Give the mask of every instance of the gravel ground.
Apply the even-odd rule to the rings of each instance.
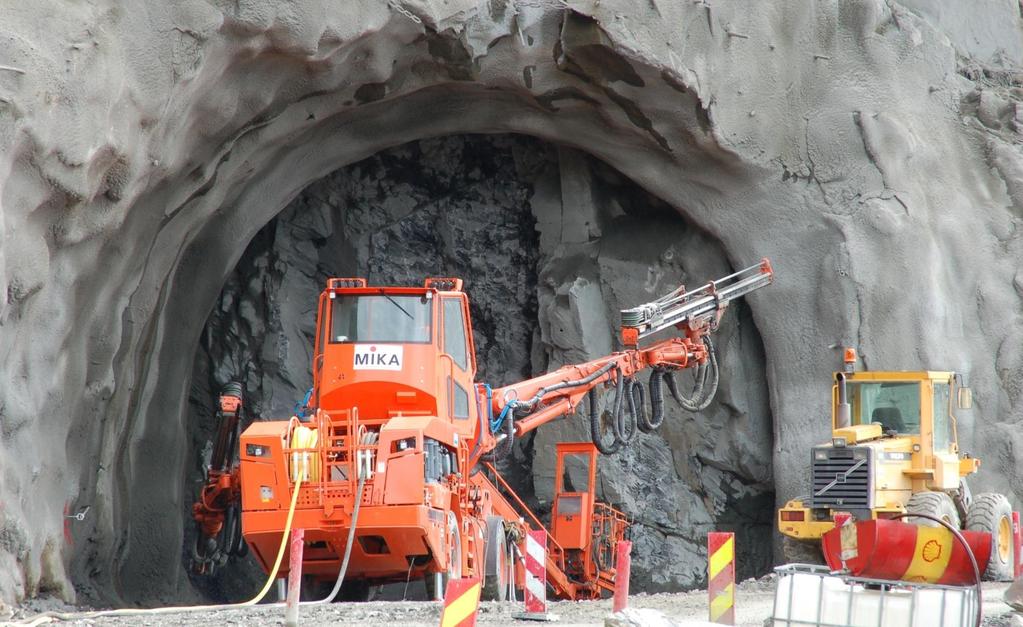
[[[432,626],[439,624],[441,609],[440,603],[404,601],[384,601],[365,603],[345,603],[301,608],[300,624],[306,626],[358,625],[367,627]],[[284,609],[276,606],[262,605],[246,609],[104,617],[59,621],[64,625],[79,627],[90,626],[176,627],[180,625],[208,626],[221,625],[283,625]],[[707,619],[707,598],[705,590],[685,593],[663,594],[638,594],[630,597],[630,607],[655,610],[680,625],[698,625]],[[757,581],[750,580],[738,585],[736,596],[736,624],[740,627],[761,627],[771,615],[773,607],[774,583],[770,578]],[[554,602],[549,604],[549,612],[557,617],[559,625],[601,625],[611,612],[611,600],[581,602]],[[984,626],[989,627],[1009,627],[1011,612],[1002,600],[1002,594],[1009,584],[984,584]],[[514,614],[521,611],[521,604],[483,602],[480,607],[478,625],[529,625],[514,619]],[[36,602],[31,606],[19,608],[5,618],[0,607],[0,619],[17,620],[29,619],[41,609],[58,609],[45,607],[45,602]]]

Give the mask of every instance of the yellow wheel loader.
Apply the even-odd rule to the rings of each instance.
[[[1009,581],[1013,575],[1014,556],[1011,506],[1005,495],[994,493],[971,494],[964,478],[978,470],[981,461],[959,451],[954,409],[969,409],[972,404],[971,390],[963,385],[961,376],[952,372],[920,371],[855,371],[856,350],[845,349],[843,372],[836,373],[832,393],[832,442],[813,447],[810,458],[812,479],[807,495],[789,501],[778,512],[778,529],[783,535],[783,550],[786,560],[796,562],[820,562],[820,538],[834,527],[836,513],[847,513],[857,520],[892,518],[908,512],[934,515],[958,528],[991,533],[992,551],[985,578]],[[923,518],[907,518],[906,522],[922,525],[934,525]]]

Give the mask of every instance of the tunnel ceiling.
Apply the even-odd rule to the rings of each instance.
[[[51,11],[44,2],[10,13],[1,28],[7,42],[0,56],[1,282],[0,318],[2,451],[0,458],[0,599],[46,592],[72,598],[71,573],[85,597],[134,601],[142,581],[149,601],[186,595],[176,516],[190,496],[184,490],[160,492],[167,476],[184,477],[191,354],[217,298],[252,238],[309,184],[346,165],[411,141],[468,133],[518,133],[590,154],[665,202],[717,244],[731,267],[770,256],[778,273],[776,284],[749,299],[751,316],[763,339],[763,365],[774,423],[773,478],[779,499],[797,495],[803,483],[806,446],[826,436],[827,374],[837,361],[832,346],[855,342],[872,368],[955,368],[967,372],[977,395],[976,409],[958,425],[968,448],[994,452],[977,486],[1003,489],[1020,484],[1015,456],[1021,359],[1019,241],[1023,188],[1015,82],[1020,61],[1019,6],[1008,1],[969,11],[958,3],[771,1],[751,10],[747,3],[515,2],[276,3],[260,0],[227,3],[198,0],[123,10],[106,1]],[[659,453],[680,471],[693,443],[679,440]],[[691,504],[681,501],[673,533],[700,528]],[[710,458],[698,468],[703,482],[720,467]],[[87,508],[85,520],[66,524],[65,512]],[[571,274],[569,264],[550,270],[560,281]],[[738,440],[709,436],[726,447]]]

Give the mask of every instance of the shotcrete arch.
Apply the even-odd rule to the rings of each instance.
[[[313,179],[402,142],[461,133],[519,133],[579,149],[609,164],[719,241],[733,267],[768,255],[779,273],[775,285],[750,299],[752,318],[762,334],[775,440],[773,467],[778,496],[803,493],[806,446],[826,438],[827,394],[819,380],[836,362],[829,346],[855,341],[873,366],[964,370],[974,385],[978,408],[958,424],[966,445],[1000,452],[982,471],[977,488],[1005,490],[1019,484],[1012,417],[1018,415],[1019,346],[1020,167],[1011,93],[992,84],[979,91],[971,54],[984,55],[970,29],[996,33],[1016,50],[1018,13],[1009,5],[963,16],[963,31],[951,32],[922,10],[868,1],[823,4],[806,0],[778,0],[752,12],[747,3],[523,2],[344,2],[234,2],[147,3],[124,12],[101,2],[62,7],[56,14],[42,2],[4,17],[7,42],[0,65],[0,194],[3,247],[0,251],[0,375],[6,386],[0,405],[0,597],[7,601],[47,591],[72,599],[71,571],[83,597],[143,600],[123,583],[143,583],[150,603],[184,595],[176,543],[180,524],[146,488],[182,470],[181,436],[190,350],[218,290],[252,235]],[[185,494],[164,495],[179,510]],[[89,507],[83,521],[65,518]]]
[[[572,17],[548,16],[562,37],[562,59],[549,78],[533,73],[531,90],[499,76],[490,81],[442,81],[389,94],[390,84],[408,82],[412,75],[392,74],[386,83],[341,84],[296,98],[283,94],[233,131],[166,139],[194,143],[180,165],[138,198],[122,229],[134,232],[132,240],[150,241],[149,250],[175,253],[149,256],[140,266],[136,289],[128,297],[126,312],[145,311],[144,324],[135,328],[134,316],[125,316],[121,359],[129,385],[119,385],[111,400],[112,423],[104,440],[96,442],[95,456],[110,473],[84,485],[78,502],[109,501],[110,509],[101,509],[89,549],[75,555],[75,571],[89,571],[102,596],[153,600],[181,595],[180,561],[181,520],[165,515],[170,503],[175,511],[191,496],[175,489],[165,494],[151,488],[181,474],[186,452],[172,445],[184,441],[183,425],[190,365],[181,348],[195,345],[203,321],[227,275],[254,234],[305,187],[334,170],[400,144],[424,138],[467,133],[517,133],[576,148],[602,160],[679,209],[685,208],[692,223],[713,233],[713,213],[707,210],[721,203],[724,192],[749,184],[750,168],[720,148],[706,124],[708,114],[697,97],[658,68],[637,67],[628,71],[627,87],[662,93],[677,113],[677,126],[655,130],[638,106],[616,90],[615,79],[586,76],[587,67],[603,72],[603,64],[615,57],[620,68],[630,65],[603,42],[583,41],[577,58],[568,44]],[[265,82],[287,83],[298,69],[293,61],[281,64],[273,48],[226,68],[216,94],[194,94],[196,111],[210,111],[232,84],[245,100],[245,75],[266,63],[274,66]],[[452,43],[447,34],[418,35],[408,24],[391,22],[361,45],[373,50],[375,39],[406,38],[447,74],[446,58],[434,56],[439,41]],[[725,254],[741,263],[755,259],[746,237],[733,251],[724,237]],[[580,17],[575,39],[599,36],[592,21]],[[382,98],[360,103],[342,99],[354,91],[356,100],[368,93]],[[406,63],[417,55],[404,51],[396,60]]]

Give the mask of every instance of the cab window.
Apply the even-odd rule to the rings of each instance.
[[[455,381],[454,388],[453,417],[457,419],[465,419],[469,418],[469,396],[467,390]]]
[[[340,295],[334,299],[332,314],[332,327],[330,339],[331,343],[375,342],[388,343],[427,343],[431,341],[431,301],[420,295],[398,295],[381,294],[377,295]]]
[[[919,434],[920,430],[919,420],[920,412],[920,382],[848,382],[848,392],[852,401],[852,424],[880,423],[884,431],[894,431],[900,434]]]
[[[445,298],[443,302],[444,320],[443,348],[444,352],[451,356],[454,363],[462,370],[467,370],[468,364],[466,328],[463,313],[461,298]]]
[[[946,452],[950,449],[951,437],[950,400],[950,387],[948,383],[935,382],[933,386],[933,432],[934,450],[938,452]]]

